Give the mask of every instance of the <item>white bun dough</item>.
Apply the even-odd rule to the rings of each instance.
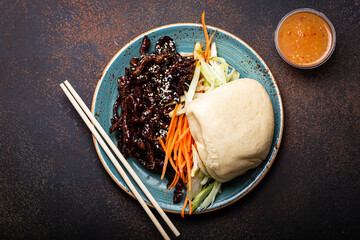
[[[196,143],[197,149],[201,160],[208,173],[216,180],[220,182],[225,182],[245,173],[250,169],[257,167],[267,156],[271,147],[274,130],[274,114],[270,98],[263,86],[255,80],[247,78],[232,81],[219,87],[199,98],[191,102],[187,107],[186,112],[191,133]]]

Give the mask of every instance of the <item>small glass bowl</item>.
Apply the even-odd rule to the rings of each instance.
[[[301,8],[292,11],[286,14],[280,21],[276,29],[275,34],[275,45],[278,53],[285,62],[294,67],[301,69],[312,69],[317,67],[321,65],[327,61],[335,50],[336,40],[336,34],[335,29],[333,25],[329,19],[322,13],[313,9],[307,8]],[[323,58],[323,60],[313,65],[302,65],[294,63],[284,56],[280,49],[278,42],[278,32],[281,26],[286,19],[293,15],[298,13],[308,13],[313,14],[319,17],[325,21],[325,23],[329,26],[331,37],[331,44],[330,48],[327,53],[326,57]]]

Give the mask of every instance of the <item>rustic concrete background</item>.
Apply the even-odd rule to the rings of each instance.
[[[170,1],[46,1],[2,0],[0,4],[0,149],[0,239],[153,239],[161,237],[137,202],[121,190],[107,174],[97,157],[90,133],[61,90],[59,84],[67,79],[72,83],[86,103],[90,106],[96,85],[106,64],[121,47],[138,35],[153,28],[167,24],[182,22],[200,23],[200,14],[205,10],[207,24],[224,29],[243,39],[259,53],[273,72],[281,91],[285,114],[285,126],[282,144],[274,164],[265,178],[249,195],[225,209],[208,214],[189,217],[182,219],[179,215],[169,215],[182,234],[181,239],[359,239],[358,225],[360,221],[360,112],[359,108],[360,82],[360,1],[279,1]],[[297,70],[282,61],[275,50],[273,39],[277,22],[288,12],[299,7],[310,7],[325,13],[333,23],[337,32],[337,45],[334,54],[326,64],[315,70]]]

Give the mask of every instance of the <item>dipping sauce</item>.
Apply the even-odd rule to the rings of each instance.
[[[289,14],[279,25],[276,34],[277,47],[280,54],[286,60],[290,61],[290,64],[297,66],[304,66],[304,68],[310,68],[323,62],[332,53],[334,42],[332,31],[334,26],[329,27],[322,17],[308,11],[302,11],[296,12],[293,14]]]

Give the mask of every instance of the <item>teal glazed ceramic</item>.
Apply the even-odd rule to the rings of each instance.
[[[246,174],[222,185],[222,191],[217,197],[213,205],[204,210],[197,209],[194,213],[202,213],[216,210],[233,203],[244,196],[258,184],[267,172],[274,161],[280,145],[283,129],[283,111],[280,93],[274,78],[266,64],[255,51],[239,38],[223,30],[208,26],[209,36],[217,29],[218,30],[213,39],[217,46],[218,56],[222,57],[240,73],[240,78],[253,78],[262,84],[265,88],[271,99],[274,111],[275,121],[275,130],[271,149],[267,157],[260,166],[251,170]],[[129,67],[129,61],[134,57],[140,57],[139,50],[143,38],[146,34],[151,40],[149,51],[154,51],[154,46],[159,38],[166,35],[169,36],[175,40],[176,46],[178,52],[192,52],[194,47],[194,43],[198,41],[204,42],[203,27],[199,24],[173,24],[154,29],[139,36],[123,47],[113,58],[106,67],[94,93],[92,108],[93,113],[107,132],[111,125],[110,119],[112,118],[113,105],[118,94],[117,89],[117,81],[118,77],[123,76],[125,67]],[[182,209],[183,203],[173,204],[173,189],[165,195],[167,180],[161,180],[159,175],[148,170],[143,167],[133,158],[128,159],[130,164],[162,208],[166,211],[176,213],[180,213]],[[104,167],[111,177],[124,191],[133,196],[126,184],[96,140],[94,139],[95,148]],[[140,193],[149,206],[153,206],[139,188],[138,187]],[[116,144],[115,134],[111,134],[110,137]]]

